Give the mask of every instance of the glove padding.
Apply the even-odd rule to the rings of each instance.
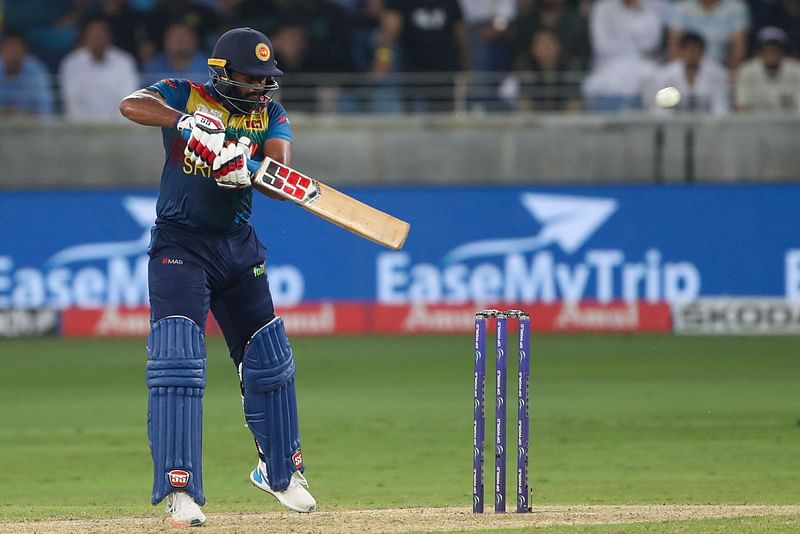
[[[223,147],[218,157],[214,160],[213,167],[213,175],[219,187],[236,189],[248,187],[252,185],[250,172],[247,167],[247,162],[249,158],[251,141],[246,137],[241,137],[237,144],[231,143]]]
[[[198,111],[191,115],[183,115],[177,122],[176,127],[180,131],[189,129],[191,133],[184,152],[190,161],[196,165],[212,166],[223,147],[225,139],[225,128],[220,118],[208,112]]]

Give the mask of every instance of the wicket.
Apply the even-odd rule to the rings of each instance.
[[[517,513],[525,513],[530,511],[528,480],[529,415],[530,356],[530,318],[528,313],[518,310],[505,311],[490,309],[476,313],[475,318],[474,406],[473,421],[473,513],[484,513],[484,489],[483,474],[485,429],[484,406],[485,375],[486,371],[485,354],[487,320],[492,318],[496,320],[495,367],[495,474],[494,478],[495,498],[495,513],[506,512],[506,428],[507,366],[506,349],[509,318],[518,319],[518,369],[517,392],[518,400],[517,433]]]

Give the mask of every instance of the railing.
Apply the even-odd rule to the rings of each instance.
[[[291,111],[314,113],[357,113],[460,112],[467,111],[508,112],[520,110],[553,111],[578,111],[581,107],[581,83],[585,76],[584,72],[567,71],[550,73],[525,72],[391,73],[380,75],[369,73],[287,73],[280,81],[282,88],[276,97]],[[9,98],[14,101],[21,94],[28,96],[41,89],[22,84],[9,88],[0,88],[0,103]],[[59,113],[65,108],[58,85],[58,78],[53,78],[51,109]],[[164,73],[160,75],[142,74],[139,82],[144,86],[157,79],[184,76],[174,73]],[[194,81],[205,82],[208,78],[197,75]],[[92,97],[103,99],[103,94]]]
[[[367,73],[327,74],[287,74],[281,81],[283,87],[278,98],[290,109],[326,113],[338,112],[383,113],[424,112],[461,112],[471,110],[498,112],[509,112],[519,110],[574,111],[580,108],[580,89],[585,72],[565,72],[548,73],[524,72],[390,73],[381,76]]]
[[[461,112],[470,111],[493,112],[537,111],[546,112],[577,112],[583,109],[581,87],[587,72],[579,71],[534,72],[519,71],[514,72],[392,73],[380,76],[369,73],[325,74],[287,74],[282,81],[283,89],[278,97],[289,109],[320,113],[348,113]]]
[[[282,87],[276,98],[290,111],[317,114],[397,114],[427,112],[450,113],[457,112],[515,113],[521,111],[541,113],[578,113],[589,110],[640,109],[643,103],[640,95],[604,98],[602,108],[584,98],[582,87],[588,72],[580,71],[555,71],[549,72],[516,71],[512,72],[454,72],[388,73],[381,75],[370,73],[300,73],[288,72],[280,81]],[[35,94],[35,88],[22,85],[14,89],[0,87],[0,113],[2,113],[3,91],[17,91],[10,96]],[[65,107],[55,78],[52,89],[55,113],[60,113]],[[139,82],[144,86],[160,78],[183,77],[174,73],[164,73],[160,75],[142,74]],[[120,96],[107,95],[112,101],[107,104],[112,110],[104,116],[117,118],[116,105]],[[205,82],[208,78],[204,75],[195,75],[195,81]],[[653,91],[648,90],[647,103],[652,104]],[[106,95],[98,94],[91,97],[101,99]]]

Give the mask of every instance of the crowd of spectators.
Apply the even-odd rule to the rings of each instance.
[[[284,76],[282,98],[291,109],[350,111],[448,111],[459,101],[466,109],[496,111],[570,111],[583,109],[601,112],[640,109],[661,113],[690,112],[722,115],[732,110],[800,111],[800,0],[165,0],[0,0],[0,114],[61,115],[83,121],[118,121],[117,103],[124,95],[164,77],[184,77],[203,82],[208,78],[206,60],[217,37],[232,26],[252,26],[271,36]],[[656,91],[667,86],[677,88],[682,98],[673,109],[656,106]]]

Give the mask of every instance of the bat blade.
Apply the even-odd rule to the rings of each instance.
[[[399,250],[403,247],[410,229],[410,224],[355,199],[329,186],[267,157],[260,166],[253,180],[253,186],[258,190],[271,196],[277,195],[292,201],[319,217],[359,236],[394,250]]]

